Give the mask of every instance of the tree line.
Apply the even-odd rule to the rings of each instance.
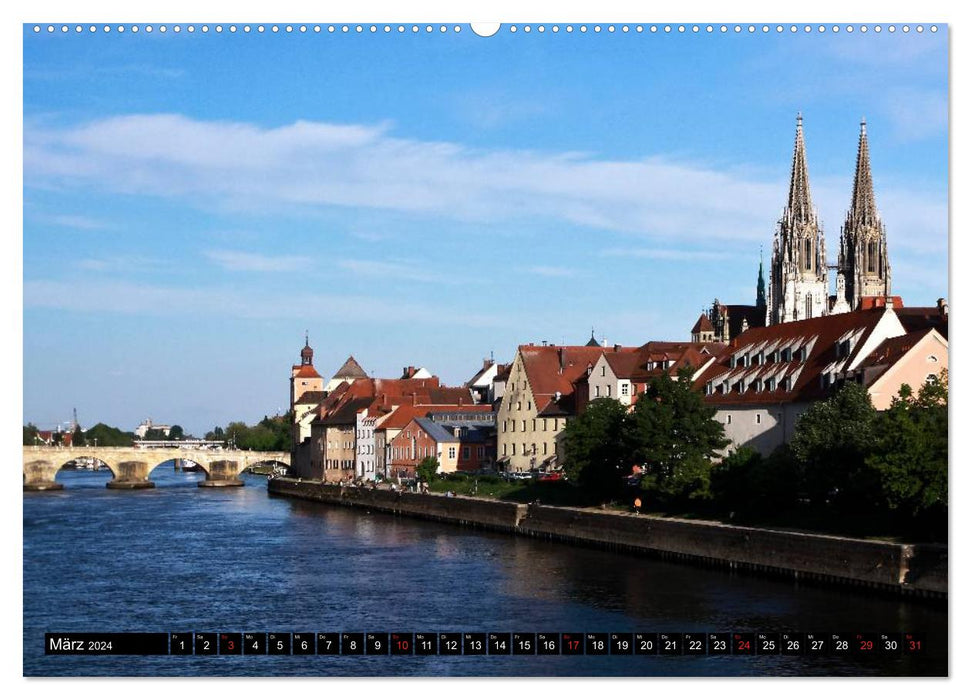
[[[590,503],[622,502],[640,498],[648,509],[664,512],[693,512],[745,522],[765,522],[858,534],[903,535],[936,539],[947,538],[947,485],[948,391],[946,374],[915,392],[905,384],[889,409],[880,413],[873,406],[865,387],[848,382],[828,399],[814,404],[799,418],[792,440],[765,457],[748,447],[722,454],[728,443],[714,409],[691,386],[689,369],[674,379],[668,376],[654,377],[631,410],[615,399],[598,399],[566,427],[563,437],[564,470]]]
[[[260,451],[289,451],[291,446],[291,412],[280,416],[270,417],[266,416],[256,424],[251,426],[242,421],[235,421],[228,423],[225,427],[217,426],[205,434],[205,440],[224,441],[229,445],[238,449]]]
[[[291,438],[289,414],[271,417],[266,416],[254,425],[248,425],[243,421],[233,421],[222,427],[218,426],[205,434],[205,440],[222,441],[239,449],[259,451],[289,451]],[[133,432],[99,423],[86,431],[77,426],[73,432],[71,442],[76,446],[131,447],[137,438]],[[177,440],[189,437],[179,425],[173,425],[167,434],[162,429],[150,428],[142,439],[149,440]],[[39,440],[39,429],[31,422],[23,427],[23,445],[37,445]],[[63,436],[70,433],[55,433],[51,437],[55,445],[65,442]]]

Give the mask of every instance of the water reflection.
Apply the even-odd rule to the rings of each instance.
[[[266,495],[265,478],[246,474],[243,488],[196,489],[201,473],[155,469],[156,489],[121,494],[104,488],[107,472],[62,472],[65,491],[24,495],[24,669],[29,674],[356,674],[587,675],[871,674],[946,673],[946,611],[939,607],[878,597],[862,592],[816,588],[649,559]],[[43,656],[40,646],[44,630],[171,630],[445,631],[904,631],[922,631],[932,652],[922,659],[648,658],[543,657],[394,659],[314,658],[272,659],[69,659]]]

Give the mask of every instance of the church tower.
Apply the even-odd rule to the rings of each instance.
[[[760,245],[760,261],[757,281],[756,308],[764,312],[767,310],[766,288],[764,276],[763,261],[761,247]]]
[[[859,310],[862,297],[888,297],[891,292],[891,279],[885,229],[876,207],[871,171],[865,118],[861,123],[855,176],[851,204],[841,232],[838,266],[843,294],[848,310]],[[841,299],[838,288],[837,304]]]
[[[770,325],[822,316],[828,312],[829,297],[825,251],[822,229],[811,200],[801,113],[797,118],[796,136],[788,201],[775,233],[770,272],[768,307],[766,313],[766,324]]]
[[[290,387],[291,391],[290,399],[291,409],[298,403],[304,393],[312,391],[319,392],[323,390],[323,379],[315,369],[313,365],[313,350],[309,345],[309,335],[305,335],[305,345],[301,351],[301,363],[292,367]]]

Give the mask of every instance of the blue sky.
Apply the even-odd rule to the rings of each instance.
[[[197,434],[232,419],[253,420],[286,408],[289,370],[309,329],[318,369],[327,376],[351,353],[375,376],[397,376],[403,365],[424,365],[453,385],[469,378],[489,353],[507,361],[524,342],[585,343],[592,325],[607,341],[633,345],[654,339],[685,339],[699,312],[716,296],[729,303],[752,303],[761,244],[767,251],[786,196],[796,113],[804,114],[810,178],[832,258],[850,196],[860,118],[866,115],[878,205],[887,227],[895,292],[911,305],[930,305],[948,289],[947,32],[789,34],[509,33],[483,39],[470,33],[267,33],[37,34],[24,27],[24,418],[46,427],[68,420],[75,405],[83,425],[102,420],[131,430],[143,418],[179,423]]]

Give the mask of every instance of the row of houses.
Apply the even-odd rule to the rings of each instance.
[[[866,387],[876,408],[886,409],[905,383],[915,388],[939,379],[948,366],[947,305],[942,299],[936,307],[904,307],[897,297],[850,312],[744,330],[728,342],[700,341],[696,333],[691,341],[649,341],[640,346],[604,345],[592,337],[585,345],[572,346],[531,343],[519,346],[511,363],[504,365],[489,360],[461,387],[446,387],[428,370],[405,367],[399,379],[370,378],[351,357],[326,384],[313,367],[313,351],[307,342],[291,377],[294,424],[294,465],[299,476],[330,481],[411,476],[423,459],[434,458],[443,472],[489,469],[508,472],[551,471],[562,468],[562,438],[565,427],[593,401],[610,398],[632,407],[653,377],[664,375],[692,383],[723,425],[732,450],[745,445],[767,454],[791,438],[800,414],[850,381]]]

